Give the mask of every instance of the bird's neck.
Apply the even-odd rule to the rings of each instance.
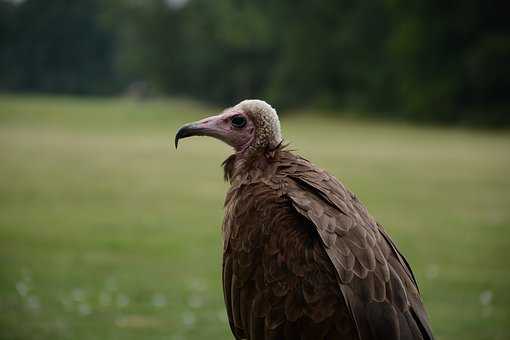
[[[252,150],[249,152],[236,153],[230,156],[223,162],[224,174],[224,179],[232,184],[240,178],[248,176],[252,173],[264,173],[266,170],[277,157],[283,147],[279,146],[273,150],[268,149],[262,150]]]

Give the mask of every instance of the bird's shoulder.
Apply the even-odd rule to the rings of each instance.
[[[357,224],[364,226],[376,224],[375,220],[371,217],[363,204],[339,181],[327,172],[316,166],[304,158],[282,147],[273,152],[246,159],[235,155],[230,156],[223,164],[226,179],[231,184],[227,192],[225,200],[225,223],[229,224],[233,221],[239,222],[256,215],[258,220],[270,217],[277,213],[284,211],[290,214],[303,214],[303,206],[311,203],[313,211],[329,209],[331,214],[343,219],[342,223]]]
[[[372,217],[359,199],[336,178],[303,158],[293,155],[289,156],[285,155],[283,163],[288,165],[281,167],[285,180],[286,196],[290,198],[293,206],[300,214],[312,222],[323,242],[325,250],[337,272],[341,290],[357,326],[361,339],[387,338],[406,339],[433,339],[432,335],[414,276],[409,265],[383,227]]]

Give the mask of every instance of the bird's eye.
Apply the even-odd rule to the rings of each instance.
[[[232,125],[237,128],[243,128],[246,124],[247,122],[245,117],[241,115],[236,115],[232,117],[231,122]]]

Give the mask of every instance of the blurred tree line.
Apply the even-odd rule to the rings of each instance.
[[[223,104],[231,104],[242,98],[253,97],[265,98],[281,108],[309,106],[324,108],[346,108],[382,116],[446,122],[467,122],[489,125],[510,124],[510,20],[502,5],[494,1],[466,0],[459,2],[433,0],[425,1],[381,0],[320,0],[316,1],[290,0],[214,0],[0,0],[0,89],[9,90],[79,93],[118,93],[132,81],[144,81],[161,93],[185,95]]]
[[[99,15],[102,11],[99,1],[53,0],[49,1],[39,0],[0,0],[0,90],[81,93],[108,93],[115,90],[116,84],[114,45],[114,34],[99,24]]]

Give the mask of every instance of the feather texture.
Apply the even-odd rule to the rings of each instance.
[[[326,172],[280,146],[275,150],[264,152],[245,158],[233,155],[224,162],[225,178],[232,183],[225,200],[223,278],[225,302],[231,328],[236,339],[353,339],[364,340],[387,339],[433,339],[427,316],[411,269],[386,232],[370,215],[362,203],[341,183]]]

